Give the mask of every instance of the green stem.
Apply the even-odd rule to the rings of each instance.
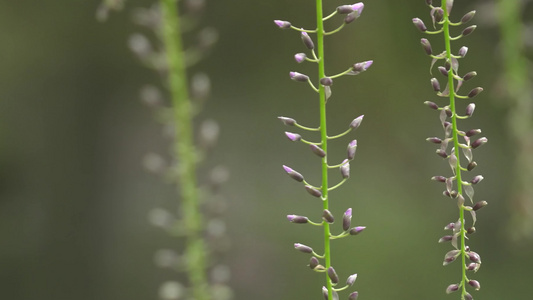
[[[324,78],[325,76],[324,36],[323,13],[322,0],[316,0],[317,35],[318,65],[318,78]],[[326,154],[327,154],[327,143],[328,139],[327,135],[326,118],[326,103],[325,90],[323,85],[319,85],[320,120],[321,147]],[[328,188],[328,172],[327,155],[322,160],[322,192],[323,208],[324,210],[329,209]],[[325,266],[326,270],[331,266],[330,231],[329,223],[325,222],[324,225],[324,248]],[[333,295],[332,284],[326,272],[326,284],[328,292],[328,299],[333,299]]]
[[[455,108],[455,101],[453,68],[448,71],[448,81],[450,105],[450,109],[452,112],[452,136],[454,147],[454,154],[456,157],[456,165],[455,169],[458,195],[462,195],[462,189],[461,170],[458,133],[457,122],[457,116]],[[466,294],[466,285],[467,281],[466,272],[466,268],[465,231],[464,207],[462,203],[459,207],[459,217],[461,225],[460,233],[461,261],[462,268],[461,291],[461,299],[463,299]],[[451,39],[449,29],[450,22],[448,13],[446,9],[446,0],[442,0],[442,8],[444,11],[444,18],[443,29],[446,54],[447,59],[451,62],[452,57],[451,50]]]
[[[181,161],[178,169],[179,177],[179,189],[181,193],[182,203],[181,207],[186,236],[185,254],[187,259],[187,270],[192,292],[193,298],[197,300],[206,300],[210,299],[206,275],[206,252],[204,242],[202,238],[202,218],[200,212],[198,192],[196,178],[196,153],[193,141],[192,115],[187,86],[186,68],[182,44],[177,0],[160,0],[163,19],[162,32],[168,66],[168,86],[171,95],[173,115],[175,124],[175,137],[174,154]]]

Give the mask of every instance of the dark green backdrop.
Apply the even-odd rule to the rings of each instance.
[[[129,1],[124,11],[113,14],[106,24],[95,21],[96,0],[15,1],[1,0],[0,5],[0,231],[0,298],[22,300],[108,300],[157,299],[157,288],[162,281],[181,277],[153,266],[153,254],[158,248],[181,247],[147,222],[147,212],[156,206],[175,207],[174,188],[142,170],[141,161],[146,152],[167,153],[168,145],[152,115],[138,100],[138,90],[146,83],[160,84],[158,75],[142,66],[126,46],[129,35],[143,30],[130,22],[133,8],[150,5],[151,1]],[[457,299],[459,295],[445,296],[444,287],[459,280],[458,263],[443,268],[441,262],[450,246],[435,243],[445,233],[442,226],[457,219],[456,205],[441,195],[443,186],[429,180],[430,176],[449,173],[448,165],[434,154],[434,147],[423,140],[429,136],[442,135],[437,114],[422,105],[425,100],[436,100],[429,83],[429,62],[418,42],[423,35],[410,23],[413,17],[429,18],[423,1],[368,0],[361,19],[327,41],[328,69],[341,71],[354,62],[373,59],[374,66],[361,76],[336,79],[328,113],[331,133],[343,130],[356,115],[365,114],[364,123],[352,137],[358,138],[359,147],[349,183],[332,193],[333,212],[340,215],[348,206],[354,209],[353,223],[367,226],[367,230],[357,238],[334,242],[334,261],[341,276],[360,273],[356,285],[363,299]],[[232,248],[224,260],[233,269],[232,282],[237,299],[320,299],[322,277],[307,270],[307,257],[293,250],[294,241],[312,245],[320,242],[320,230],[287,223],[285,215],[294,213],[319,218],[321,204],[282,173],[281,164],[287,164],[307,174],[318,171],[318,161],[303,145],[287,142],[277,115],[292,116],[305,125],[317,123],[317,99],[305,85],[289,81],[288,72],[311,70],[294,62],[292,55],[303,50],[298,33],[278,30],[271,20],[284,19],[313,28],[314,0],[210,1],[203,23],[218,28],[221,38],[211,55],[194,69],[206,71],[212,78],[213,94],[198,120],[211,118],[221,122],[221,140],[209,162],[226,165],[233,175],[221,192],[230,200],[227,218]],[[478,230],[469,244],[482,255],[483,267],[474,277],[483,284],[475,299],[531,299],[531,241],[510,242],[508,221],[515,208],[507,206],[512,145],[506,139],[505,99],[499,97],[497,81],[501,68],[498,47],[499,38],[486,1],[455,1],[455,13],[478,9],[476,33],[454,44],[469,46],[469,52],[461,67],[462,71],[475,70],[480,74],[467,88],[482,85],[486,91],[476,98],[476,115],[465,124],[482,129],[491,142],[475,152],[484,181],[477,186],[476,199],[489,201],[490,205],[479,213]],[[331,145],[334,157],[341,159],[347,140]],[[328,10],[346,3],[326,0]]]

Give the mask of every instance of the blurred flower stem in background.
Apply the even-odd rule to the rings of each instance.
[[[508,107],[508,130],[511,147],[511,151],[514,151],[514,173],[511,180],[511,191],[508,195],[508,201],[512,216],[510,226],[513,230],[508,230],[512,235],[513,239],[518,240],[524,237],[532,238],[533,230],[533,89],[531,85],[532,80],[530,73],[532,65],[525,54],[525,38],[527,38],[522,14],[526,1],[516,0],[512,1],[506,0],[498,0],[496,11],[498,15],[501,38],[501,48],[503,72],[503,82],[505,103]]]

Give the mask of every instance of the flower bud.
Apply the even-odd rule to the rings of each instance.
[[[459,53],[458,53],[460,57],[464,58],[466,55],[468,51],[468,47],[464,46],[459,49]]]
[[[476,176],[470,181],[472,184],[476,184],[483,180],[484,179],[482,175],[478,175]]]
[[[446,10],[448,13],[448,15],[450,15],[453,7],[454,0],[446,0]]]
[[[481,129],[472,129],[470,130],[465,133],[466,137],[471,137],[473,136],[481,133]]]
[[[348,208],[345,212],[343,216],[343,230],[345,231],[349,230],[351,224],[352,214],[352,209],[350,208]]]
[[[476,231],[475,227],[471,226],[473,227],[469,227],[466,231],[467,234],[472,234],[476,232]]]
[[[351,23],[358,18],[357,14],[355,12],[351,12],[353,13],[350,13],[346,16],[344,20],[345,24],[349,24]]]
[[[445,67],[442,66],[438,66],[439,73],[440,71],[443,76],[448,76],[448,72]]]
[[[436,154],[443,158],[447,158],[448,156],[448,155],[445,150],[441,149],[437,149],[436,152]]]
[[[426,4],[429,6],[432,6],[432,0],[426,0]]]
[[[434,9],[434,17],[436,22],[441,22],[443,20],[444,16],[444,11],[439,7],[438,7]]]
[[[277,20],[274,21],[274,22],[278,27],[282,29],[286,29],[291,27],[291,23],[287,21]]]
[[[427,39],[423,38],[421,40],[421,44],[427,55],[431,55],[432,53],[432,48],[430,43]]]
[[[355,283],[356,280],[358,275],[357,274],[353,274],[351,275],[347,278],[346,285],[351,286]]]
[[[373,61],[371,60],[368,61],[360,62],[353,65],[352,70],[355,72],[359,73],[367,70],[373,63]]]
[[[488,139],[485,137],[483,137],[475,141],[471,144],[471,147],[474,149],[488,142]]]
[[[476,76],[477,76],[477,72],[473,71],[472,71],[470,72],[469,72],[463,76],[463,80],[466,81],[470,80],[471,79]]]
[[[331,281],[333,284],[337,284],[339,282],[339,278],[336,272],[333,267],[329,267],[327,271],[328,275],[331,280]]]
[[[364,8],[364,3],[360,2],[353,4],[352,7],[353,10],[357,15],[358,18],[361,14]]]
[[[476,211],[486,206],[489,203],[486,201],[481,201],[477,202],[473,207],[473,210]]]
[[[453,238],[453,236],[449,235],[445,236],[444,236],[439,239],[438,243],[441,243],[451,241]]]
[[[304,216],[292,215],[287,215],[287,218],[291,223],[302,224],[308,223],[308,218]]]
[[[350,235],[356,235],[363,231],[366,227],[364,226],[358,226],[356,227],[355,227],[351,229],[350,230]]]
[[[307,82],[309,79],[310,78],[306,75],[296,72],[290,72],[290,78],[295,81],[303,82]]]
[[[309,194],[311,194],[313,196],[317,197],[321,197],[322,195],[321,191],[309,185],[306,185],[305,188]]]
[[[331,86],[333,82],[333,80],[329,77],[325,77],[320,79],[320,83],[324,86]]]
[[[462,36],[466,36],[472,33],[477,27],[476,25],[471,25],[473,26],[470,26],[466,28],[462,31]]]
[[[476,291],[480,289],[480,283],[478,281],[474,280],[470,280],[469,279],[468,284],[473,287]]]
[[[353,160],[356,153],[357,145],[357,140],[353,140],[348,144],[347,151],[347,159],[349,160]]]
[[[475,109],[475,105],[474,103],[470,103],[466,108],[466,115],[470,117],[473,115]]]
[[[468,263],[467,270],[477,272],[479,270],[480,266],[480,264],[476,263],[470,263],[469,265]]]
[[[413,18],[412,21],[415,26],[421,31],[423,32],[427,31],[427,28],[422,20],[418,18]]]
[[[456,223],[451,223],[447,224],[444,228],[444,230],[452,230],[456,227],[455,224]]]
[[[435,92],[440,92],[440,86],[439,82],[436,78],[432,78],[431,81],[432,86]]]
[[[434,176],[430,179],[432,180],[440,182],[444,182],[443,183],[447,181],[446,179],[447,179],[446,177],[442,176]]]
[[[305,53],[296,53],[294,57],[297,63],[303,63],[301,62],[305,61],[306,57],[307,57]]]
[[[283,165],[283,168],[288,175],[295,180],[299,182],[302,182],[304,179],[304,177],[298,172],[287,166]]]
[[[474,16],[476,12],[474,9],[473,11],[471,11],[464,15],[461,20],[461,23],[466,23],[470,21]]]
[[[442,142],[442,140],[440,138],[436,137],[429,137],[425,140],[427,141],[435,144],[441,144]]]
[[[288,139],[294,142],[296,141],[300,141],[301,140],[301,136],[298,134],[289,132],[285,132],[286,135]]]
[[[348,300],[357,300],[358,296],[358,292],[356,291],[354,292],[352,292],[349,296]]]
[[[301,37],[302,41],[307,48],[311,50],[314,49],[314,44],[312,40],[309,36],[307,32],[301,32]]]
[[[341,176],[342,174],[343,179],[346,179],[350,177],[350,165],[348,159],[345,159],[343,162],[343,163],[340,168]]]
[[[448,286],[446,290],[446,293],[449,294],[458,290],[459,289],[459,285],[457,284],[452,284]]]
[[[289,126],[293,126],[297,123],[296,122],[294,119],[285,117],[278,117],[279,120],[285,125]]]
[[[479,87],[477,87],[473,89],[469,92],[468,97],[471,98],[475,97],[476,96],[481,92],[483,91],[483,88]]]
[[[470,163],[469,163],[467,167],[467,170],[470,171],[474,169],[477,165],[478,164],[474,161]]]
[[[319,262],[317,258],[313,256],[314,257],[311,257],[310,261],[309,266],[311,269],[315,269],[319,264]]]
[[[322,292],[325,300],[328,300],[328,290],[324,285],[322,288]]]
[[[349,127],[355,130],[356,129],[359,127],[362,122],[362,121],[364,117],[364,115],[362,115],[356,118],[350,123]]]
[[[320,157],[325,157],[326,155],[326,154],[323,149],[316,145],[312,144],[310,144],[310,148],[313,153]]]
[[[464,300],[473,300],[473,296],[472,298],[471,294],[467,293],[465,293],[464,298]]]
[[[295,249],[300,251],[304,253],[313,253],[313,249],[310,247],[299,243],[295,243],[294,245]]]
[[[480,255],[475,252],[470,252],[466,254],[468,255],[468,257],[472,262],[477,263],[481,263]]]
[[[456,258],[460,255],[461,251],[459,250],[451,250],[445,254],[445,256],[443,264],[445,266],[451,263],[456,260]]]
[[[334,218],[332,214],[329,210],[325,209],[323,212],[322,218],[327,222],[331,224],[334,223]]]
[[[336,10],[338,14],[348,14],[353,12],[353,6],[351,5],[342,5],[337,7]]]
[[[429,101],[425,101],[424,104],[428,106],[428,107],[432,109],[437,110],[439,109],[439,107],[436,103]]]

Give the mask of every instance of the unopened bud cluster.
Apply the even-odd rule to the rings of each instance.
[[[444,33],[445,51],[435,54],[428,39],[420,39],[424,52],[432,58],[432,68],[437,62],[442,64],[437,67],[439,78],[431,78],[430,83],[437,96],[449,99],[446,104],[439,104],[429,101],[424,102],[428,107],[439,112],[439,118],[444,132],[443,137],[431,137],[426,140],[437,145],[436,154],[447,161],[451,169],[451,176],[434,176],[432,180],[446,184],[443,195],[455,201],[459,208],[460,214],[459,220],[448,224],[444,229],[452,230],[452,234],[441,237],[439,243],[450,242],[454,249],[445,254],[443,265],[447,266],[457,260],[467,262],[462,268],[462,277],[459,283],[449,285],[446,290],[446,294],[461,290],[461,299],[473,299],[465,288],[468,284],[476,290],[480,288],[479,282],[468,278],[466,271],[477,271],[482,263],[478,254],[472,251],[465,243],[467,239],[466,235],[475,233],[476,214],[478,210],[487,205],[486,201],[474,202],[474,186],[483,180],[483,175],[470,176],[471,180],[465,180],[467,173],[473,170],[478,165],[474,160],[473,151],[488,141],[486,137],[479,137],[481,129],[470,129],[463,131],[458,128],[458,121],[472,117],[475,109],[475,103],[464,103],[463,99],[467,100],[473,98],[484,90],[480,87],[472,88],[465,96],[458,93],[464,83],[477,75],[475,71],[468,72],[462,76],[459,72],[459,61],[466,56],[469,48],[462,46],[457,53],[450,53],[451,42],[471,34],[477,26],[473,25],[464,28],[458,36],[451,36],[451,30],[468,22],[474,17],[475,11],[468,12],[456,23],[450,21],[450,16],[453,6],[453,0],[442,0],[442,7],[434,7],[431,0],[425,0],[429,7],[433,30],[431,32],[421,19],[415,17],[412,22],[420,31],[430,34]],[[467,226],[464,215],[469,211],[472,220],[471,225]],[[465,196],[469,199],[472,206],[465,204]],[[457,107],[465,107],[462,113]]]
[[[350,162],[354,160],[358,144],[355,139],[347,143],[345,158],[336,164],[329,164],[327,141],[340,138],[359,128],[363,120],[363,115],[357,117],[349,123],[344,132],[330,137],[326,131],[326,121],[325,116],[326,104],[332,93],[332,87],[336,78],[346,75],[357,75],[369,69],[374,64],[372,60],[355,63],[350,66],[344,71],[334,75],[325,75],[323,46],[324,36],[334,34],[360,17],[364,7],[364,3],[358,3],[338,6],[333,12],[325,17],[322,17],[322,8],[318,4],[317,13],[318,24],[316,29],[309,30],[293,26],[289,21],[275,20],[275,25],[282,29],[292,29],[299,32],[299,36],[305,48],[305,52],[295,53],[294,58],[297,63],[312,62],[318,65],[318,78],[311,80],[311,76],[294,71],[289,72],[290,80],[307,83],[313,90],[319,94],[321,115],[320,126],[314,128],[301,125],[295,119],[287,117],[279,117],[280,121],[287,126],[293,127],[297,130],[320,132],[320,141],[307,140],[306,135],[291,131],[285,132],[285,136],[291,141],[304,143],[309,145],[309,149],[322,163],[322,181],[319,185],[307,182],[304,175],[290,167],[284,165],[283,169],[288,176],[301,184],[308,194],[321,200],[321,220],[313,220],[307,216],[295,215],[288,215],[287,219],[292,223],[322,226],[328,239],[324,242],[324,254],[317,254],[312,247],[299,243],[294,244],[294,249],[311,256],[308,265],[314,272],[326,273],[326,284],[322,289],[325,300],[339,299],[338,292],[352,286],[356,282],[357,274],[349,276],[344,287],[336,288],[341,280],[331,263],[330,241],[336,239],[357,235],[364,230],[364,226],[351,227],[352,209],[347,209],[342,216],[342,231],[337,234],[332,234],[329,227],[341,218],[336,218],[329,209],[329,192],[341,186],[350,176]],[[336,29],[326,32],[323,23],[331,18],[341,15],[345,21]],[[337,169],[340,174],[339,183],[329,187],[327,169]],[[357,300],[359,292],[353,292],[347,296],[349,300]]]

